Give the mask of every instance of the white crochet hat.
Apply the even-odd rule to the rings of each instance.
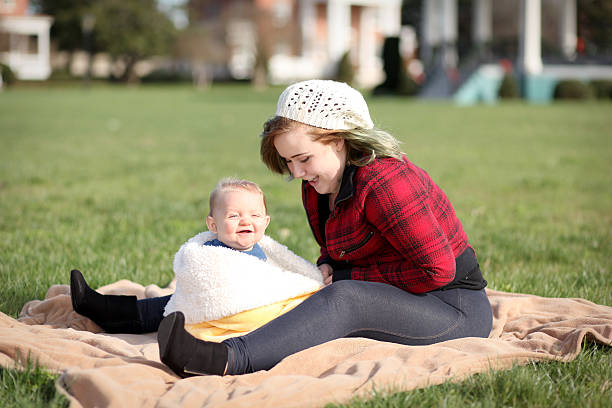
[[[277,104],[276,115],[294,120],[302,123],[321,128],[335,130],[349,130],[357,128],[369,129],[373,128],[373,123],[370,117],[368,107],[362,95],[345,83],[328,80],[308,80],[293,84],[286,88],[280,96]]]

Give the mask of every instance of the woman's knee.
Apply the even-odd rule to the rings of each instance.
[[[379,283],[369,282],[357,280],[342,280],[333,283],[325,288],[326,295],[335,299],[359,299],[363,302],[363,297],[371,293],[377,285],[384,285]]]
[[[405,296],[407,292],[387,284],[375,282],[371,282],[355,280],[342,280],[333,283],[322,289],[316,294],[321,296],[321,301],[325,302],[325,307],[331,312],[338,313],[342,316],[349,314],[361,313],[371,309],[385,309],[387,304],[397,298],[397,292],[399,292],[401,297]]]
[[[317,296],[326,306],[331,311],[336,312],[340,312],[345,309],[349,310],[353,310],[355,303],[363,303],[363,287],[366,282],[349,280],[343,280],[332,283],[318,292]]]

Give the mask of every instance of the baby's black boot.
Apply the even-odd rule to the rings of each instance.
[[[90,288],[87,284],[81,272],[75,269],[71,271],[70,280],[71,298],[73,307],[76,312],[91,319],[108,333],[127,333],[138,334],[143,333],[143,329],[136,296],[107,295],[103,295]]]

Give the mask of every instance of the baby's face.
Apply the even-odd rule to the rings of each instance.
[[[213,208],[212,215],[207,217],[207,225],[210,230],[217,234],[217,239],[232,248],[242,251],[249,251],[262,238],[269,223],[270,219],[266,212],[263,197],[260,193],[243,190],[229,191],[220,193],[215,208]]]

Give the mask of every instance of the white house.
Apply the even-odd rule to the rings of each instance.
[[[45,80],[51,75],[50,56],[50,28],[53,20],[50,16],[28,15],[29,0],[0,0],[0,62],[8,65],[18,78],[24,80]]]

